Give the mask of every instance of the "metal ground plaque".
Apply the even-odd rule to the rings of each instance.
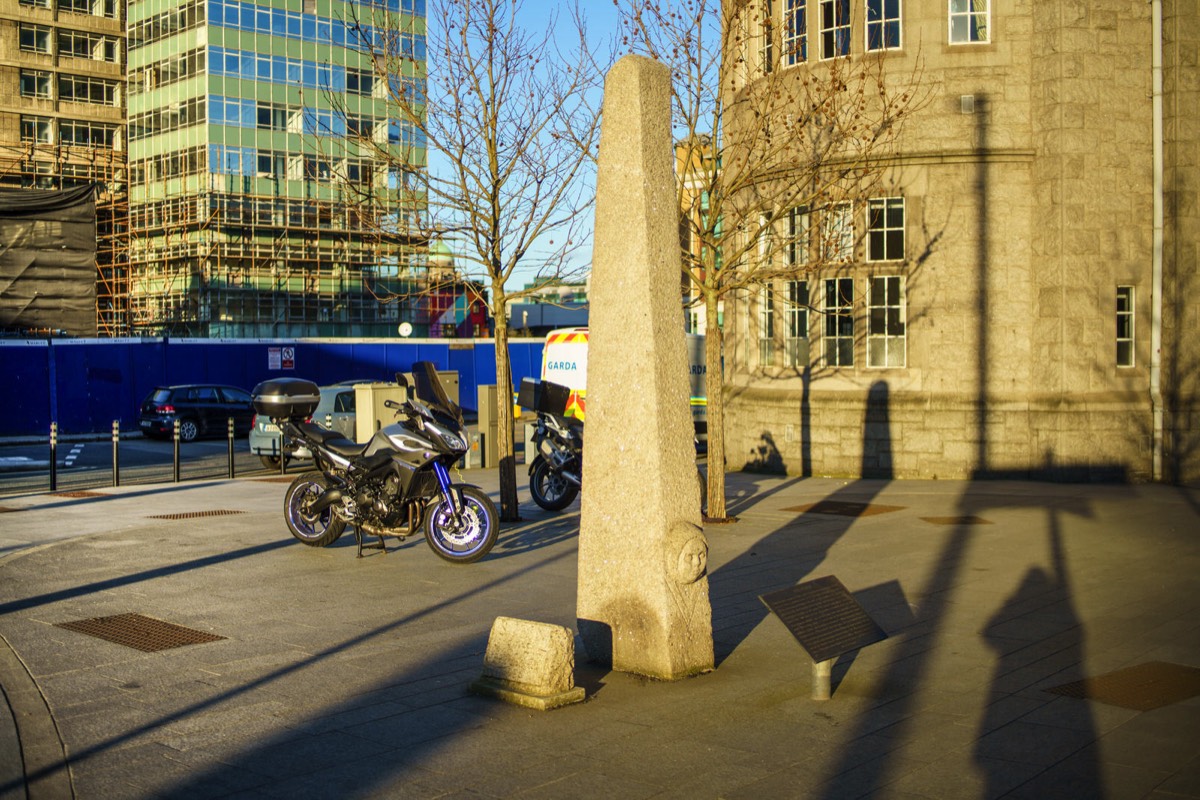
[[[760,599],[782,622],[816,663],[827,661],[887,638],[887,634],[875,622],[835,576],[827,576],[786,589],[762,595]]]

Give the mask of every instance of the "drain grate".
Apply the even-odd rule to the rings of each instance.
[[[258,482],[279,483],[291,483],[296,479],[291,476],[284,477],[283,475],[278,477],[266,478],[260,478],[254,479]]]
[[[22,510],[23,509],[0,506],[0,513],[14,513]]]
[[[85,634],[145,652],[154,652],[189,645],[222,640],[226,637],[195,630],[134,613],[116,615],[56,624],[57,627]]]
[[[96,498],[107,497],[111,496],[103,493],[82,490],[74,491],[55,492],[52,496],[58,497],[82,499],[83,498]]]
[[[172,520],[184,520],[200,518],[235,515],[245,513],[244,511],[238,510],[226,510],[216,509],[211,510],[188,512],[182,512],[160,515],[152,515],[147,518],[151,519]]]
[[[1088,699],[1107,704],[1140,711],[1152,710],[1200,695],[1200,669],[1166,662],[1148,662],[1143,664],[1047,689],[1044,691],[1078,699]]]
[[[974,525],[993,524],[990,520],[973,515],[964,515],[962,516],[934,517],[919,517],[922,521],[937,525],[951,526],[962,525]]]
[[[813,513],[852,517],[871,516],[904,510],[904,507],[841,501],[824,500],[816,503],[787,508],[782,510],[797,513]]]

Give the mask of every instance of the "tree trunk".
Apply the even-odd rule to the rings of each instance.
[[[725,492],[724,406],[722,365],[723,333],[719,324],[718,311],[719,296],[714,293],[706,293],[705,300],[706,329],[705,334],[705,350],[708,441],[707,460],[708,469],[707,484],[707,516],[715,520],[724,520],[727,515]]]
[[[502,286],[498,287],[493,283],[493,318],[495,322],[495,348],[497,401],[496,416],[498,423],[497,446],[500,493],[500,516],[502,522],[513,522],[521,520],[517,492],[513,431],[514,427],[511,367],[508,344],[508,324],[505,312],[505,297]]]

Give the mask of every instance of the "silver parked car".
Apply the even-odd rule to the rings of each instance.
[[[353,381],[320,388],[320,401],[312,416],[312,420],[323,427],[337,431],[352,441],[355,437],[355,392],[353,385],[364,381]],[[267,417],[255,415],[249,435],[249,445],[251,452],[258,455],[266,467],[279,470],[281,457],[287,460],[312,458],[311,454],[305,447],[289,442],[283,442],[279,428]]]

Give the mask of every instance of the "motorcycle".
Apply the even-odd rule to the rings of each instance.
[[[535,455],[528,468],[530,494],[535,503],[543,509],[554,511],[562,510],[573,502],[582,488],[583,421],[565,414],[570,392],[569,388],[547,381],[537,381],[527,378],[522,381],[517,404],[537,411],[537,421],[533,436]],[[706,510],[707,483],[703,472],[697,467],[702,512]],[[698,454],[702,448],[698,426],[696,443]]]
[[[527,379],[522,382],[522,390],[531,407],[537,409],[537,422],[533,438],[536,454],[528,468],[530,493],[535,503],[544,509],[554,511],[562,510],[572,503],[580,492],[582,477],[583,423],[576,418],[565,416],[565,410],[570,390],[566,387],[546,381],[538,383]]]
[[[255,411],[273,418],[286,438],[308,448],[318,469],[298,476],[289,487],[284,500],[285,522],[293,536],[306,545],[325,548],[338,539],[348,525],[353,527],[360,557],[364,548],[385,550],[384,535],[402,540],[422,529],[428,546],[441,558],[454,563],[470,563],[485,557],[498,537],[498,515],[494,503],[480,487],[452,482],[448,471],[469,449],[462,410],[448,398],[431,362],[417,362],[413,367],[413,387],[404,403],[384,402],[402,420],[382,428],[365,444],[358,444],[307,419],[319,400],[319,389],[309,381],[287,378],[261,382],[253,392]],[[363,533],[380,537],[378,544],[363,544]],[[407,390],[409,385],[403,374],[397,374],[397,383]]]

